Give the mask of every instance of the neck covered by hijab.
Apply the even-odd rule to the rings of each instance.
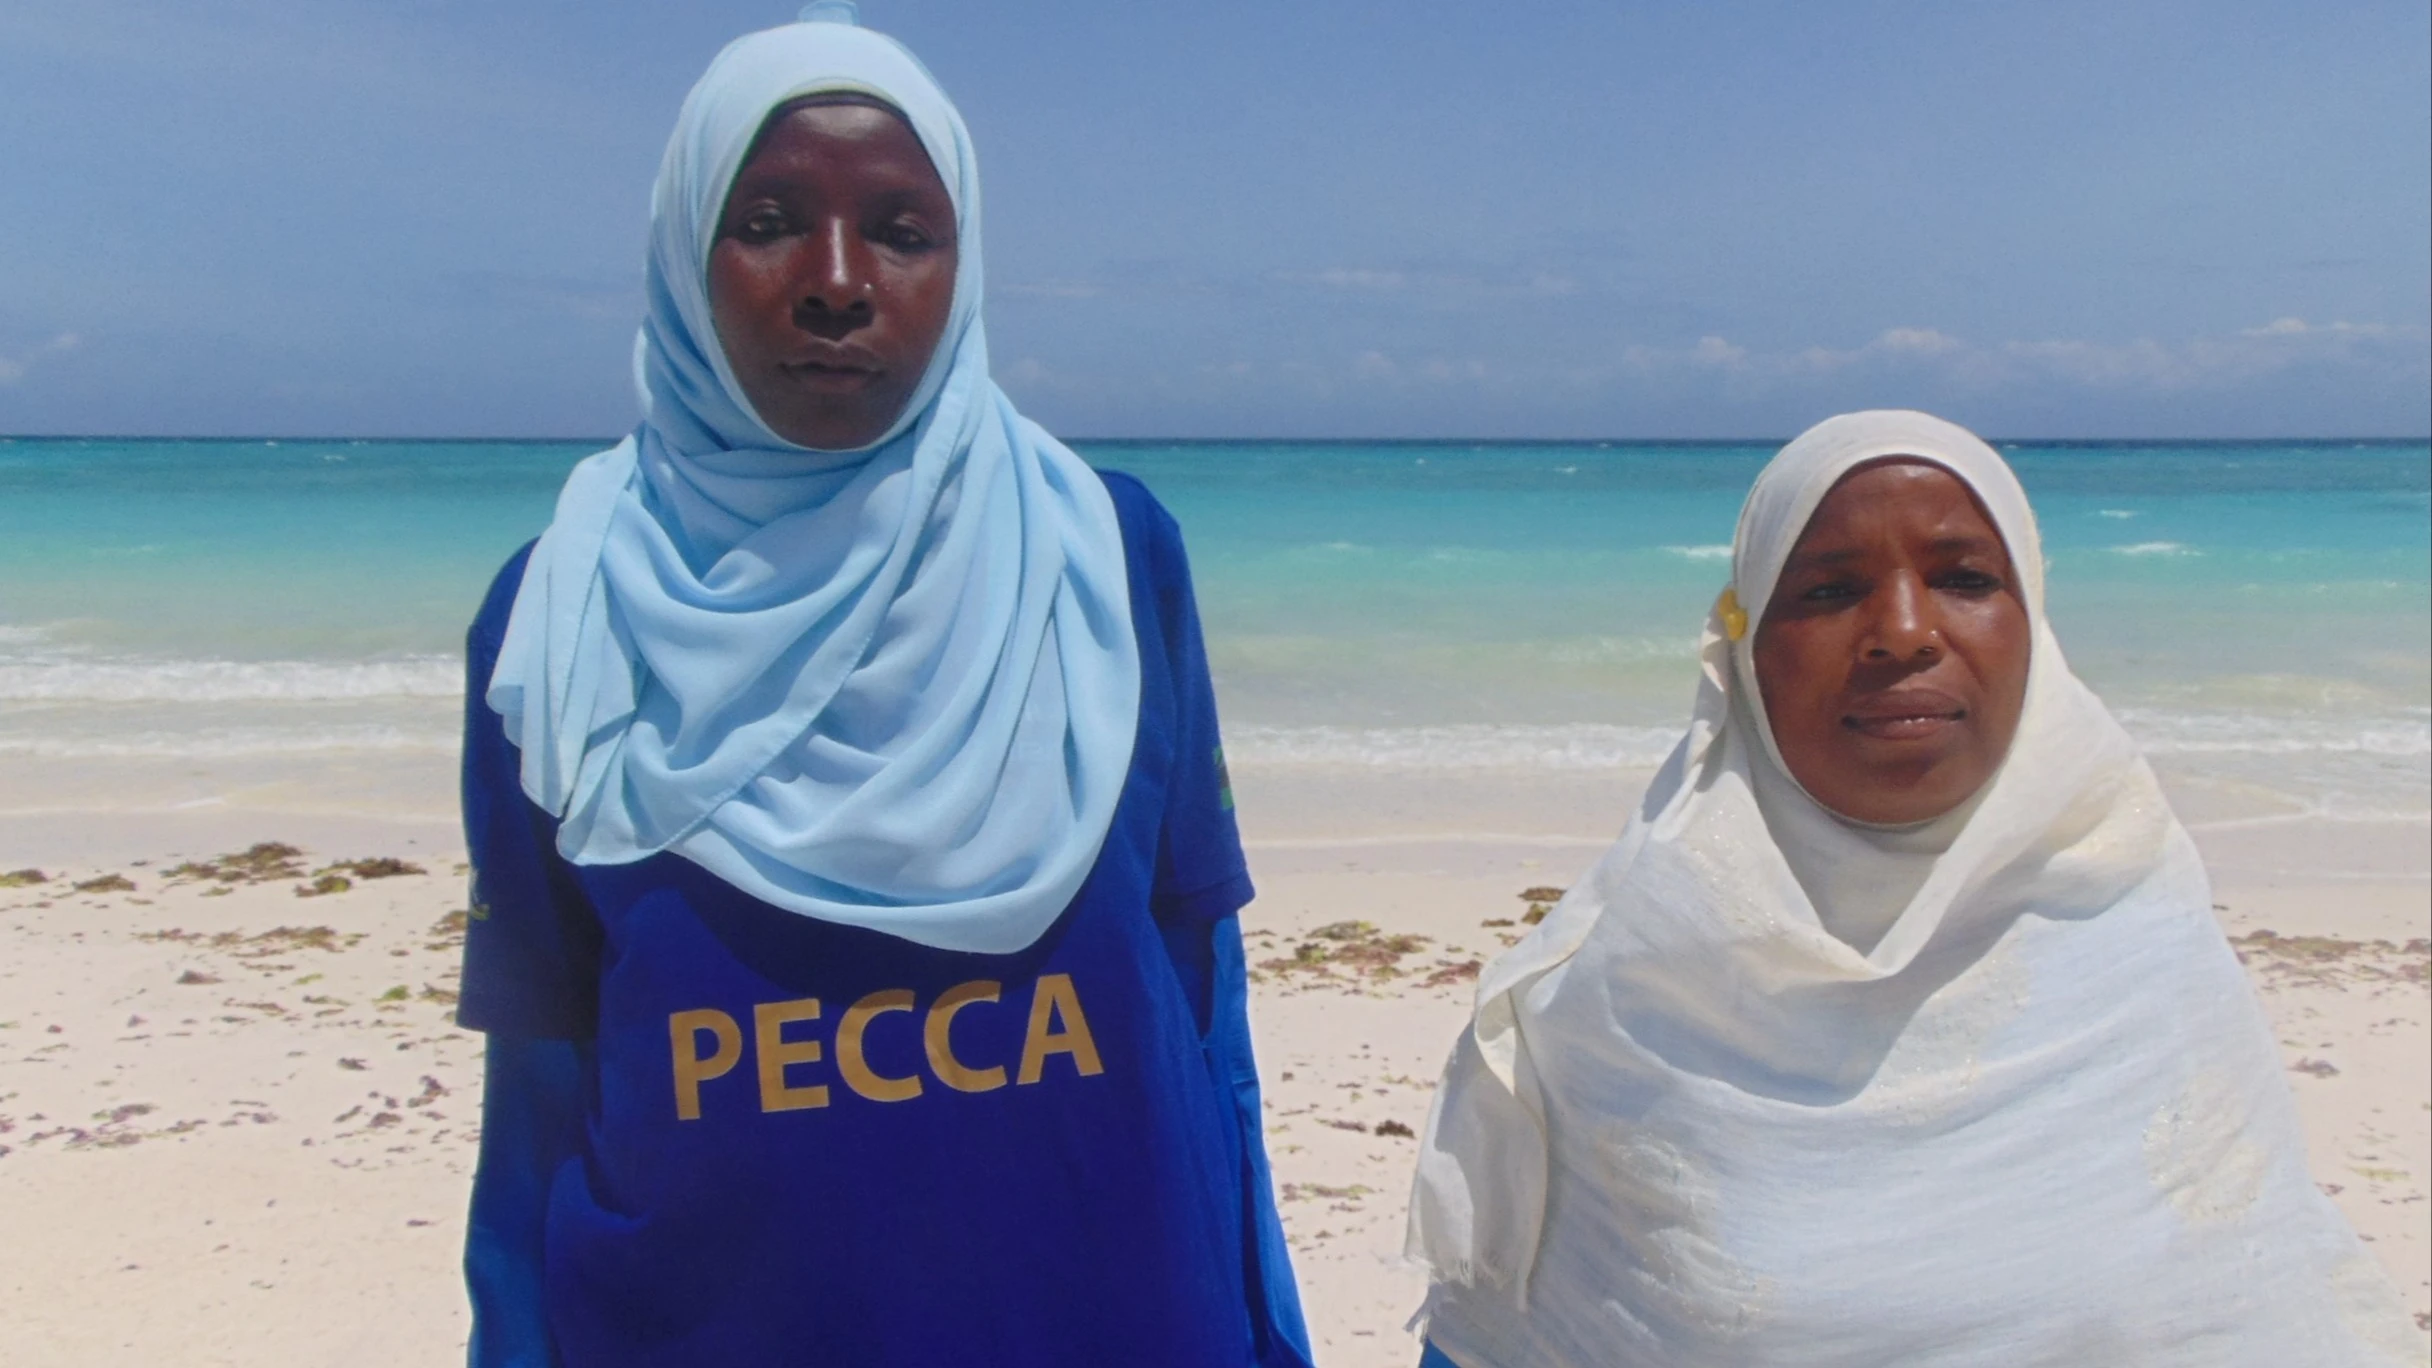
[[[1031,945],[1063,911],[1096,860],[1128,770],[1138,713],[1139,671],[1119,527],[1103,483],[1077,456],[1018,413],[991,379],[981,312],[983,282],[977,164],[961,116],[916,58],[890,39],[852,25],[849,5],[806,10],[807,21],[745,36],[719,54],[685,101],[655,184],[637,376],[645,417],[631,437],[575,469],[528,564],[486,698],[521,753],[524,791],[558,821],[558,849],[575,864],[621,864],[672,851],[780,909],[951,950],[1006,953]],[[959,252],[949,323],[909,405],[877,443],[855,451],[808,450],[778,438],[751,408],[717,340],[706,270],[725,196],[761,126],[785,102],[830,92],[872,97],[899,112],[925,148],[956,208]]]
[[[1428,1334],[1463,1364],[2057,1365],[2075,1363],[2265,1365],[2409,1362],[2409,1328],[2381,1269],[2312,1183],[2274,1040],[2216,921],[2202,864],[2130,738],[2068,667],[2045,619],[2040,540],[2023,490],[1997,453],[1963,429],[1921,413],[1875,412],[1832,418],[1785,447],[1751,488],[1734,543],[1732,596],[1761,607],[1805,525],[1834,483],[1862,463],[1898,455],[1939,464],[1968,485],[2009,546],[2033,633],[2025,703],[2008,758],[1959,811],[1913,829],[1864,828],[1821,809],[1786,772],[1762,716],[1745,621],[1726,597],[1706,624],[1692,722],[1617,842],[1533,933],[1488,969],[1429,1116],[1412,1197],[1408,1250],[1432,1270]]]

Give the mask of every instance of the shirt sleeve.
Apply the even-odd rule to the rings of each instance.
[[[1154,596],[1159,640],[1140,642],[1142,652],[1160,651],[1172,692],[1174,755],[1166,792],[1151,901],[1157,916],[1166,921],[1211,921],[1230,916],[1255,897],[1241,843],[1200,620],[1180,530],[1170,515],[1142,492],[1147,511],[1145,588]]]
[[[601,934],[597,919],[555,846],[555,823],[527,799],[521,786],[520,756],[484,698],[529,547],[502,570],[469,634],[461,803],[472,880],[457,1021],[468,1029],[555,1040],[589,1039],[595,1032]]]

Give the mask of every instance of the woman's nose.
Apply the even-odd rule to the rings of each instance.
[[[837,217],[816,235],[812,258],[805,271],[795,309],[796,325],[832,341],[871,322],[873,283],[859,236],[845,220]]]
[[[1873,619],[1862,647],[1866,659],[1878,662],[1907,662],[1932,658],[1943,646],[1940,624],[1931,592],[1918,575],[1904,572],[1893,576],[1876,592]]]

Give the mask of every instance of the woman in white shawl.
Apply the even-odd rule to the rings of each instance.
[[[2385,1274],[2311,1180],[2273,1039],[2215,920],[2200,859],[2130,738],[2068,667],[2045,619],[2041,543],[2023,491],[1999,455],[1963,429],[1923,414],[1885,411],[1835,417],[1790,443],[1756,480],[1737,527],[1731,583],[1706,625],[1692,725],[1615,846],[1533,934],[1488,971],[1429,1118],[1412,1205],[1409,1249],[1434,1275],[1426,1316],[1432,1357],[1468,1368],[1719,1365],[2253,1365],[2258,1368],[2424,1362]]]

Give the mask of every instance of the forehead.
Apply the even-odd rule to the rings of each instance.
[[[1970,486],[1947,468],[1919,458],[1896,457],[1867,463],[1841,477],[1816,508],[1793,551],[1794,558],[1835,549],[1890,542],[1985,542],[2006,555],[2003,536]]]
[[[872,96],[841,94],[813,96],[787,102],[770,111],[747,152],[736,179],[800,174],[813,171],[867,171],[898,178],[909,176],[943,192],[944,186],[916,132],[898,110]]]

